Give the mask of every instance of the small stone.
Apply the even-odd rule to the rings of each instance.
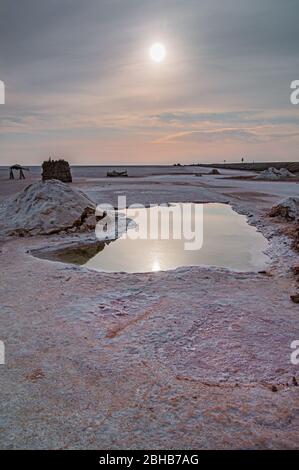
[[[290,298],[292,301],[292,302],[297,303],[299,303],[299,294],[293,294],[295,295],[291,295]]]
[[[26,379],[30,381],[35,382],[39,380],[44,378],[45,376],[43,370],[39,368],[34,370],[30,373],[25,376]]]
[[[296,266],[292,266],[291,269],[293,273],[293,274],[298,275],[299,275],[299,265],[294,265]]]
[[[277,392],[278,390],[278,388],[274,385],[272,385],[271,390],[273,392]]]
[[[292,379],[292,383],[294,386],[298,386],[298,383],[295,376],[294,375]]]
[[[270,277],[272,277],[272,274],[269,272],[265,270],[260,270],[262,271],[258,271],[258,274],[260,274]]]

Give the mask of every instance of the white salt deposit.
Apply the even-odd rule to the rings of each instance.
[[[258,174],[255,178],[255,179],[278,180],[282,179],[295,177],[295,175],[285,168],[281,168],[279,169],[272,167],[270,167]]]
[[[65,184],[57,180],[50,180],[45,182],[38,182],[30,185],[21,192],[6,200],[0,207],[0,233],[4,235],[21,235],[25,236],[34,235],[42,235],[60,232],[66,230],[70,230],[74,231],[78,230],[87,229],[95,226],[95,204],[84,193]]]

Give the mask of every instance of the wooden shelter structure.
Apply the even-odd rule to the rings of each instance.
[[[25,179],[24,171],[29,171],[29,168],[24,167],[18,164],[13,164],[15,165],[10,166],[10,172],[9,179],[11,180],[15,179],[14,174],[14,170],[20,171],[19,172],[19,179]]]

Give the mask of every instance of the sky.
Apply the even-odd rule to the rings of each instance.
[[[73,164],[160,164],[235,161],[299,160],[299,107],[290,103],[290,83],[299,78],[299,0],[21,0],[0,0],[0,78],[5,84],[5,104],[0,104],[0,165],[16,163],[37,164],[50,157],[64,157]],[[154,42],[164,43],[167,53],[165,61],[159,64],[150,60],[149,49]]]

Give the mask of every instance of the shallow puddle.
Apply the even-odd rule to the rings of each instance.
[[[264,252],[268,247],[268,242],[255,228],[247,223],[246,217],[235,212],[229,205],[211,203],[207,204],[174,204],[168,207],[160,206],[137,210],[129,209],[125,211],[127,216],[136,221],[137,227],[131,228],[120,238],[107,244],[99,243],[90,247],[81,247],[58,251],[47,257],[61,261],[79,264],[94,270],[105,272],[127,272],[131,273],[170,270],[179,267],[197,265],[223,267],[238,271],[257,271],[265,269],[270,260]],[[168,218],[170,222],[165,231],[165,222]],[[161,239],[164,235],[169,239]],[[167,230],[171,234],[168,238]],[[162,224],[164,222],[164,233]]]

